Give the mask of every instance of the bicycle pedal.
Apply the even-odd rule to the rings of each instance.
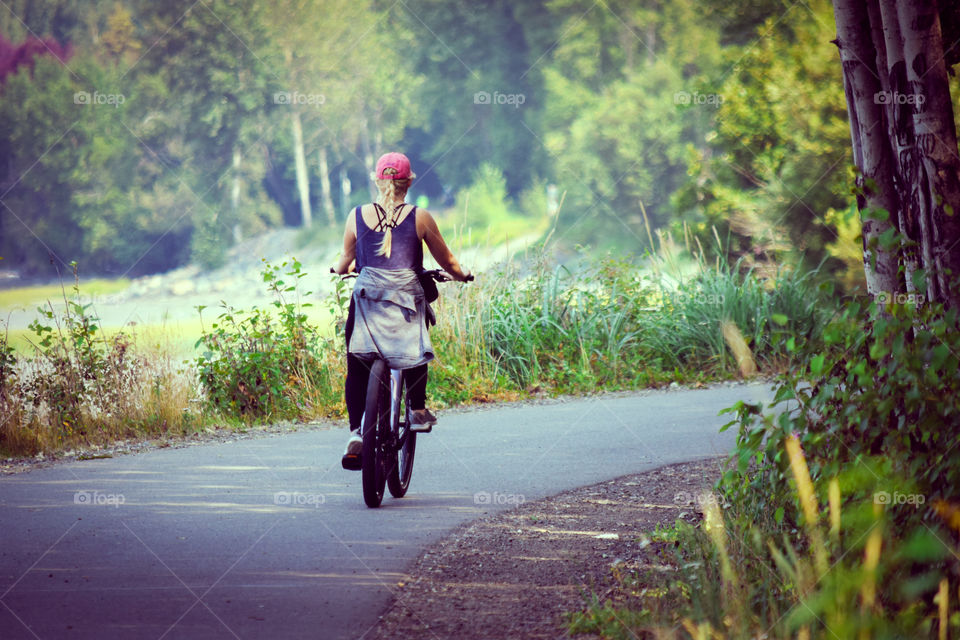
[[[345,454],[341,460],[342,468],[346,470],[361,470],[362,465],[360,455],[356,454]]]
[[[433,425],[426,424],[428,425],[419,424],[409,426],[411,432],[420,433],[431,433]]]

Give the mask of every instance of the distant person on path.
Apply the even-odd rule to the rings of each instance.
[[[347,215],[342,256],[333,270],[340,275],[348,273],[353,265],[359,274],[350,303],[346,325],[347,361],[345,396],[351,432],[344,455],[358,455],[363,447],[360,430],[371,363],[374,357],[383,357],[392,368],[403,369],[412,413],[411,430],[428,431],[436,422],[436,418],[426,407],[427,364],[434,356],[426,326],[427,303],[418,276],[423,270],[423,241],[436,262],[456,280],[466,281],[469,274],[464,272],[445,242],[434,219],[426,209],[403,202],[414,176],[408,159],[403,153],[387,153],[378,159],[374,176],[379,193],[377,202],[360,206]],[[413,309],[403,305],[402,300],[411,300],[415,301]],[[374,296],[360,294],[374,291]]]

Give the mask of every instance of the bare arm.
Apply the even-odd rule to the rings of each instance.
[[[440,266],[457,280],[466,281],[469,274],[465,273],[445,242],[432,215],[424,209],[418,209],[416,213],[416,223],[418,234],[426,243],[431,254]]]
[[[335,273],[342,275],[349,272],[356,256],[356,226],[355,213],[351,212],[347,218],[344,235],[344,241],[342,254],[337,264],[333,269]]]

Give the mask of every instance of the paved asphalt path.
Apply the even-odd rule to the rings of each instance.
[[[431,435],[420,436],[410,493],[400,501],[386,496],[380,509],[367,509],[361,498],[360,473],[341,470],[339,460],[346,437],[344,429],[320,430],[76,462],[0,478],[0,639],[231,639],[343,639],[364,637],[387,606],[404,571],[420,552],[465,521],[569,489],[664,465],[727,452],[735,441],[733,432],[717,433],[728,417],[716,413],[738,400],[770,400],[765,384],[700,390],[599,397],[542,405],[518,405],[447,414]]]

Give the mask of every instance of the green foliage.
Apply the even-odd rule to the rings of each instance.
[[[701,238],[707,241],[714,227],[734,241],[716,249],[728,251],[728,255],[764,259],[798,250],[804,259],[817,262],[827,256],[826,245],[838,237],[833,224],[823,219],[828,210],[844,210],[850,200],[846,173],[850,155],[850,140],[840,67],[833,48],[825,44],[835,37],[832,4],[819,0],[807,6],[773,10],[746,45],[725,47],[723,56],[730,69],[715,90],[725,97],[716,114],[716,123],[703,144],[691,150],[688,162],[689,181],[672,196],[679,219],[686,221]],[[831,270],[840,265],[831,261],[826,267]]]
[[[507,200],[506,182],[501,171],[489,163],[484,163],[475,171],[473,181],[470,186],[463,190],[458,195],[456,209],[466,212],[467,223],[480,228],[486,227],[507,217],[510,213],[510,205]]]
[[[752,270],[742,271],[740,262],[733,267],[721,262],[716,269],[702,270],[693,278],[679,282],[675,289],[661,287],[664,313],[649,315],[645,327],[646,344],[667,367],[688,366],[693,363],[714,367],[722,371],[732,367],[734,363],[723,334],[722,323],[731,321],[743,336],[755,360],[768,369],[776,370],[789,364],[791,360],[788,345],[789,336],[800,335],[818,341],[823,313],[823,298],[816,293],[815,280],[818,272],[780,271],[770,280],[763,280]]]
[[[957,376],[960,341],[956,311],[931,304],[916,308],[916,299],[902,299],[881,306],[852,303],[823,327],[823,343],[800,342],[795,346],[802,365],[783,376],[770,411],[740,402],[734,409],[740,427],[735,468],[728,472],[720,485],[736,506],[730,526],[746,535],[758,524],[766,534],[779,531],[793,536],[793,546],[815,545],[797,533],[804,520],[785,447],[792,434],[798,435],[820,503],[828,503],[827,484],[835,478],[843,501],[843,543],[828,542],[825,552],[838,563],[815,589],[787,594],[806,603],[786,621],[790,626],[817,625],[810,615],[826,618],[842,638],[866,629],[875,634],[911,635],[916,627],[926,635],[936,628],[933,600],[940,579],[955,570],[957,535],[936,522],[935,513],[948,516],[960,495],[960,434],[943,426],[959,423],[960,380]],[[885,609],[858,614],[844,603],[853,600],[865,573],[860,563],[867,534],[875,526],[882,532],[884,552],[871,576]],[[798,570],[799,558],[773,558],[782,570]]]
[[[679,540],[673,551],[678,572],[649,586],[666,597],[635,597],[625,610],[653,613],[652,620],[617,625],[602,636],[682,626],[693,637],[748,638],[761,632],[773,638],[934,637],[960,632],[960,619],[955,602],[960,541],[960,446],[960,434],[948,427],[958,423],[960,333],[956,311],[903,298],[865,306],[853,302],[824,323],[821,339],[813,340],[796,333],[789,343],[797,365],[782,376],[771,409],[742,402],[730,409],[740,430],[731,466],[718,484],[725,510],[708,505],[702,528],[678,528]]]
[[[601,602],[594,596],[589,603],[585,611],[572,613],[568,617],[568,626],[570,634],[592,634],[605,639],[616,640],[629,640],[636,637],[632,630],[649,623],[651,619],[650,611],[617,607],[609,601]]]
[[[312,294],[301,290],[300,281],[307,276],[298,260],[276,265],[266,263],[261,276],[273,298],[270,309],[253,308],[248,311],[239,311],[222,302],[223,311],[195,345],[204,351],[196,360],[197,371],[209,403],[222,414],[247,419],[274,419],[310,415],[320,406],[337,404],[330,396],[342,372],[329,357],[337,353],[331,339],[321,337],[303,311],[313,305],[302,300]],[[338,301],[344,301],[339,287],[335,292]]]
[[[142,274],[167,270],[192,260],[208,268],[220,265],[234,241],[283,224],[301,224],[294,168],[296,151],[306,154],[311,203],[319,205],[316,153],[326,149],[332,198],[341,213],[367,197],[368,166],[383,149],[406,149],[421,177],[413,189],[432,198],[453,195],[477,214],[473,237],[485,219],[495,227],[492,239],[541,231],[544,186],[552,183],[566,196],[553,241],[569,245],[588,242],[635,254],[647,246],[646,220],[656,229],[684,225],[703,241],[715,229],[733,241],[715,249],[748,265],[781,263],[784,253],[816,263],[828,255],[827,272],[846,268],[845,283],[855,287],[856,256],[849,252],[857,230],[835,215],[850,203],[844,168],[849,162],[849,134],[835,49],[831,6],[824,0],[787,8],[768,0],[730,6],[717,0],[676,2],[556,0],[514,3],[498,0],[481,12],[433,0],[383,7],[366,0],[210,0],[203,11],[190,10],[190,0],[81,6],[74,0],[48,0],[42,10],[18,0],[10,6],[24,22],[0,17],[0,26],[9,37],[52,33],[76,49],[69,68],[41,54],[31,75],[26,69],[7,78],[0,90],[0,189],[9,208],[0,208],[0,252],[24,275],[53,275],[48,263],[79,259],[95,272]],[[74,105],[77,92],[124,96],[117,105]],[[294,149],[293,118],[303,126],[303,149]],[[352,195],[338,198],[341,175],[354,184]],[[317,100],[284,104],[273,98],[285,94]],[[496,217],[501,202],[519,216]]]
[[[740,404],[734,407],[739,421],[738,470],[730,474],[729,488],[778,501],[774,488],[784,492],[785,462],[779,452],[786,437],[797,432],[811,461],[811,473],[815,482],[835,477],[850,465],[864,464],[861,459],[882,454],[890,459],[893,473],[913,480],[929,502],[960,497],[960,434],[943,426],[960,423],[960,382],[958,378],[960,343],[956,310],[945,311],[940,305],[915,306],[915,297],[866,307],[854,302],[823,327],[823,345],[808,342],[796,344],[802,365],[787,373],[777,390],[772,413],[761,415],[762,407]],[[748,485],[737,485],[733,478],[748,479]],[[760,465],[748,475],[746,471],[751,463]],[[766,505],[756,504],[757,516]]]
[[[642,280],[634,267],[611,260],[574,272],[562,267],[550,269],[542,263],[533,276],[521,279],[513,272],[501,273],[494,287],[498,293],[488,298],[479,318],[488,352],[509,378],[522,387],[547,379],[562,389],[578,389],[630,383],[641,378],[646,370],[640,355],[640,317],[653,296],[653,288]]]
[[[568,0],[550,3],[565,36],[559,39],[543,72],[549,99],[545,104],[541,139],[554,161],[552,173],[561,190],[568,193],[561,217],[565,227],[577,228],[573,238],[631,249],[648,244],[639,203],[643,203],[654,226],[665,225],[671,214],[670,195],[686,181],[686,145],[701,144],[717,111],[715,104],[683,104],[682,96],[704,95],[716,98],[717,88],[711,87],[708,79],[719,71],[720,54],[715,27],[694,3],[662,4],[615,2],[596,12],[588,2]]]
[[[405,133],[404,139],[425,159],[437,161],[436,172],[444,184],[458,190],[467,186],[481,162],[487,162],[503,170],[508,193],[515,197],[543,169],[546,158],[536,139],[538,111],[548,96],[542,89],[540,58],[558,35],[544,2],[517,3],[506,0],[492,0],[480,12],[467,5],[433,0],[411,0],[404,5],[394,7],[388,20],[411,39],[397,42],[395,37],[387,38],[378,46],[395,60],[410,60],[412,68],[427,76],[415,98],[423,113],[423,125]],[[511,97],[511,103],[497,103],[497,94]],[[477,98],[483,91],[489,98],[489,103]],[[386,95],[384,103],[393,103],[395,98]]]
[[[772,372],[790,363],[788,336],[798,333],[818,339],[823,299],[817,295],[813,282],[816,273],[780,272],[772,281],[764,281],[751,271],[742,274],[735,268],[704,269],[693,278],[676,284],[663,279],[657,280],[626,262],[607,260],[584,263],[576,272],[562,267],[550,269],[542,262],[528,278],[508,270],[500,274],[482,303],[479,320],[487,350],[499,368],[520,387],[548,383],[564,391],[643,386],[674,378],[732,375],[738,368],[722,333],[722,322],[734,322],[761,368]]]

